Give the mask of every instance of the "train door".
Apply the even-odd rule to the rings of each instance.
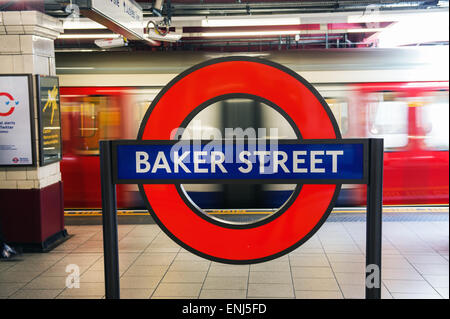
[[[443,115],[448,114],[448,95],[446,100],[441,98],[439,103],[433,102],[436,91],[432,83],[392,83],[371,85],[369,90],[364,94],[364,104],[367,109],[367,118],[366,122],[367,136],[383,138],[385,146],[384,167],[384,189],[383,196],[385,204],[415,204],[448,203],[448,137],[442,136],[442,128],[448,130],[448,116],[441,117],[437,114]],[[442,193],[446,190],[446,200]]]
[[[420,202],[424,204],[447,204],[449,201],[449,139],[449,100],[448,91],[443,90],[439,91],[432,91],[416,96],[415,100],[410,105],[414,113],[414,124],[416,132],[415,139],[417,151],[414,159],[418,168],[416,172],[411,172],[419,175],[422,181],[418,188],[413,195],[420,198]]]
[[[125,105],[121,91],[117,89],[108,90],[100,88],[61,88],[61,102],[64,152],[61,164],[61,171],[64,188],[65,208],[101,208],[100,168],[99,159],[99,140],[104,139],[117,139],[123,136],[123,127],[121,117],[121,106]],[[118,206],[123,205],[124,199],[123,193],[118,187]]]

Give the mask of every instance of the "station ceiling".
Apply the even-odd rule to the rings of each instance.
[[[373,47],[378,45],[378,35],[386,29],[405,19],[412,19],[420,15],[430,17],[434,14],[448,15],[448,0],[423,0],[419,1],[383,0],[241,0],[163,0],[161,10],[155,11],[155,0],[137,0],[144,12],[144,24],[152,28],[158,28],[158,34],[168,32],[173,38],[166,37],[161,41],[128,41],[125,46],[106,49],[111,50],[168,50],[213,51],[244,51],[285,50],[309,48],[344,48]],[[77,51],[106,50],[97,46],[94,42],[97,38],[120,37],[109,30],[81,16],[78,24],[68,23],[64,33],[55,43],[57,51]],[[66,21],[71,11],[66,9],[71,0],[45,0],[45,12]],[[444,40],[431,36],[429,41],[422,41],[418,43],[406,43],[406,45],[421,45],[448,44],[448,35]]]

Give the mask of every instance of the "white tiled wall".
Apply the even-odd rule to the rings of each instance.
[[[0,189],[21,189],[42,188],[53,184],[61,180],[60,165],[59,163],[54,163],[43,167],[29,168],[0,168]]]
[[[11,11],[7,12],[0,12],[0,73],[23,73],[47,75],[55,75],[55,63],[54,46],[53,42],[56,37],[62,30],[62,23],[56,19],[36,11],[30,11],[18,12]],[[43,167],[29,168],[0,168],[0,189],[25,189],[42,188],[53,184],[61,180],[60,166],[58,162]],[[38,128],[36,106],[34,105],[35,111],[35,127]],[[38,149],[35,149],[38,157]]]

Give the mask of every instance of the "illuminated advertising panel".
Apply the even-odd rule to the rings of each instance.
[[[32,80],[31,75],[0,75],[0,166],[31,166],[35,165],[34,156],[34,134],[33,115],[31,97]]]

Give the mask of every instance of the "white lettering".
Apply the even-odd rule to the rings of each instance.
[[[201,168],[200,169],[199,164],[203,164],[206,163],[206,159],[202,159],[201,156],[206,156],[208,152],[204,151],[198,151],[193,153],[194,157],[194,172],[197,173],[208,173],[208,169],[206,168]]]
[[[337,172],[337,156],[345,154],[344,153],[344,151],[340,150],[342,151],[326,151],[326,155],[331,155],[332,157],[332,172],[335,173]]]
[[[227,171],[223,165],[222,163],[223,163],[225,159],[225,155],[221,152],[214,152],[214,150],[211,154],[211,172],[214,173],[216,172],[216,166],[218,166],[222,173],[227,173]],[[218,155],[218,159],[217,157]]]
[[[305,159],[297,157],[303,155],[301,156],[307,155],[307,152],[305,151],[294,151],[293,154],[293,172],[296,173],[306,173],[308,172],[307,168],[300,168],[299,169],[298,164],[302,164],[305,163]]]
[[[277,173],[278,171],[278,166],[282,166],[281,167],[285,173],[289,173],[289,171],[285,164],[288,158],[288,155],[283,151],[275,151],[273,152],[274,160],[274,171],[272,172]],[[281,159],[280,161],[279,155],[281,155]]]
[[[239,160],[248,166],[245,168],[241,166],[237,169],[241,172],[244,173],[249,173],[252,169],[252,162],[247,158],[252,154],[251,153],[247,151],[242,151],[239,155]],[[246,158],[244,157],[248,157]]]
[[[184,152],[180,157],[177,151],[174,154],[174,173],[178,173],[179,171],[179,167],[183,167],[181,168],[187,173],[192,173],[182,161],[188,156],[190,152],[188,151],[186,152]]]
[[[264,173],[264,157],[265,155],[269,155],[271,153],[268,151],[254,151],[254,154],[258,156],[259,158],[260,164],[259,171],[260,173]]]
[[[149,157],[148,153],[144,152],[136,152],[136,173],[147,173],[150,169],[150,164],[148,161]],[[142,165],[144,165],[144,168],[142,168]]]
[[[165,152],[159,151],[157,155],[156,159],[151,172],[154,173],[159,169],[161,168],[165,169],[167,173],[171,173],[171,169],[170,168],[167,160],[164,153]]]
[[[324,173],[326,169],[322,168],[316,168],[316,164],[319,164],[323,162],[323,160],[315,157],[318,155],[324,155],[324,151],[311,151],[310,156],[310,162],[311,170],[310,168],[311,173]]]

